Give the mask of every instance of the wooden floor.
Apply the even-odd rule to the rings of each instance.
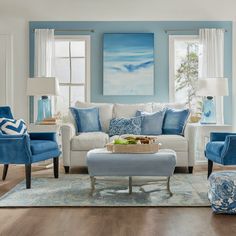
[[[0,209],[0,235],[32,236],[39,235],[48,236],[55,235],[102,236],[111,236],[115,235],[124,236],[147,236],[151,235],[160,236],[186,236],[209,236],[227,236],[236,235],[236,216],[231,216],[217,215],[213,214],[210,208],[198,207],[194,208],[172,207],[164,207],[154,208],[150,207],[138,208],[90,208],[29,208],[7,209]],[[4,182],[0,181],[0,196],[9,190],[24,178],[24,167],[10,166],[7,178]],[[36,166],[33,170],[33,176],[45,176],[53,173],[51,169],[46,170]],[[74,169],[71,173],[86,172],[86,170],[78,170]],[[205,171],[205,169],[198,168],[198,171]],[[0,171],[3,171],[1,166]]]

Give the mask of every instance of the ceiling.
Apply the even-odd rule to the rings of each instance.
[[[0,15],[9,17],[24,18],[27,20],[87,20],[99,21],[108,20],[110,21],[114,20],[232,20],[236,19],[236,0],[163,0],[36,0],[0,0]]]

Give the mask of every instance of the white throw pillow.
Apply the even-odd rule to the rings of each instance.
[[[152,107],[153,112],[157,112],[163,110],[164,108],[177,109],[184,109],[186,108],[186,104],[184,103],[154,103],[153,102]]]
[[[23,119],[19,119],[19,120],[4,118],[0,118],[0,129],[3,134],[12,135],[16,135],[27,134],[27,127]]]

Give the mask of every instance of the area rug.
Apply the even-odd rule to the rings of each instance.
[[[45,207],[66,206],[91,207],[102,206],[106,207],[131,206],[185,206],[210,206],[207,195],[208,183],[205,175],[179,174],[175,174],[171,179],[170,184],[173,194],[171,197],[166,188],[166,182],[161,178],[139,177],[133,178],[133,193],[128,195],[128,178],[124,177],[116,177],[98,178],[96,182],[96,191],[91,196],[90,179],[88,175],[71,174],[69,175],[61,175],[58,180],[51,177],[36,177],[32,178],[32,189],[25,189],[25,181],[23,181],[17,185],[10,191],[0,198],[0,207]],[[147,182],[155,180],[155,183],[149,183]]]

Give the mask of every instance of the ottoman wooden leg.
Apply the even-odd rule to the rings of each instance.
[[[129,194],[132,194],[132,177],[129,177]]]
[[[7,175],[9,164],[4,164],[4,166],[2,178],[3,182],[5,180]]]
[[[170,189],[170,175],[167,179],[167,190],[169,193],[171,197],[173,194]]]
[[[95,177],[94,176],[90,176],[91,184],[91,195],[92,195],[95,189]]]

